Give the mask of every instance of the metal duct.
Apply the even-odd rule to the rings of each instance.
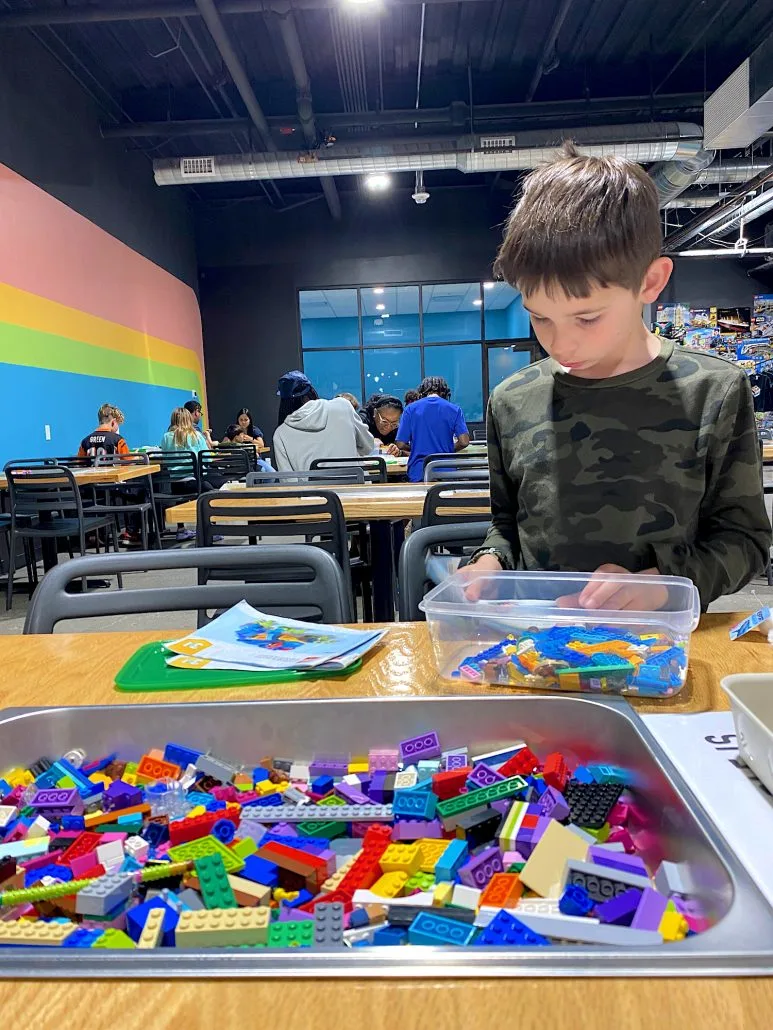
[[[658,164],[650,170],[650,174],[657,188],[661,207],[666,206],[669,202],[674,200],[690,186],[694,183],[699,173],[708,167],[714,159],[714,151],[701,149],[692,157],[681,160],[676,160]]]
[[[431,143],[421,146],[417,140],[406,146],[406,153],[390,153],[387,145],[353,148],[360,152],[347,157],[344,146],[314,155],[303,152],[261,153],[166,159],[156,159],[153,164],[155,180],[158,185],[177,185],[218,181],[244,181],[266,179],[296,179],[338,175],[357,175],[377,173],[428,171],[445,169],[456,170],[464,174],[531,169],[555,158],[558,152],[557,146],[512,147],[509,134],[498,134],[496,139],[483,137],[489,143],[489,149],[446,150],[442,143]],[[672,138],[627,142],[582,143],[581,150],[590,156],[617,156],[641,163],[690,159],[703,149],[699,139]],[[610,127],[607,131],[616,131],[620,127]],[[481,144],[481,137],[476,137],[478,148]],[[502,149],[495,149],[497,141]]]
[[[716,162],[697,175],[693,184],[698,186],[710,184],[733,183],[741,183],[745,182],[770,166],[770,162],[765,161],[751,162]]]

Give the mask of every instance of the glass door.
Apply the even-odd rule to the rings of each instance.
[[[522,341],[517,343],[507,342],[497,342],[487,343],[485,349],[485,378],[487,394],[487,399],[496,386],[512,375],[536,360],[540,359],[539,348],[535,341]]]

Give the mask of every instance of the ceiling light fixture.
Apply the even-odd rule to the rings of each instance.
[[[384,288],[382,287],[375,287],[377,288],[373,288],[373,294],[378,295],[380,295],[384,293]]]
[[[391,184],[391,177],[383,173],[375,173],[365,177],[364,184],[367,189],[372,192],[383,192],[390,188]]]
[[[481,306],[483,301],[479,298],[473,300],[473,302],[472,302],[474,306]]]
[[[385,309],[385,304],[381,303],[380,303],[376,305],[376,310],[379,311],[384,311]]]
[[[494,288],[495,284],[493,281],[483,282],[483,287],[485,290],[489,290],[493,288]]]

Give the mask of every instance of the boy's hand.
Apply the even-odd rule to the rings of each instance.
[[[465,596],[467,600],[474,602],[480,600],[485,588],[485,581],[474,574],[479,573],[502,572],[503,568],[497,557],[492,554],[484,554],[475,562],[464,567],[460,572],[469,574],[470,582],[465,588]]]
[[[386,454],[390,456],[397,457],[401,456],[401,450],[393,443],[386,446]]]
[[[613,564],[604,564],[597,569],[585,587],[579,594],[566,595],[557,599],[557,607],[591,609],[653,611],[658,610],[664,606],[668,599],[668,588],[649,584],[620,584],[614,580],[594,580],[595,575],[604,574],[632,575],[624,567]],[[652,568],[635,574],[639,576],[660,576],[659,570]]]

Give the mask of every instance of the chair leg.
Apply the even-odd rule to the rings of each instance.
[[[9,566],[6,591],[6,611],[10,610],[12,606],[13,596],[13,586],[15,559],[15,533],[12,528],[9,532],[8,542],[9,550]],[[32,588],[30,583],[30,590]]]
[[[152,522],[156,545],[160,551],[163,548],[161,532],[156,506],[154,502],[149,513],[149,520],[152,514]]]
[[[113,549],[115,553],[119,553],[118,527],[116,519],[111,525],[111,532],[113,543]],[[119,571],[117,574],[118,589],[123,589],[123,584],[122,575]],[[106,553],[107,551],[107,541],[106,543]]]
[[[148,512],[140,512],[140,526],[142,545],[143,550],[148,550],[148,541],[149,517]]]

